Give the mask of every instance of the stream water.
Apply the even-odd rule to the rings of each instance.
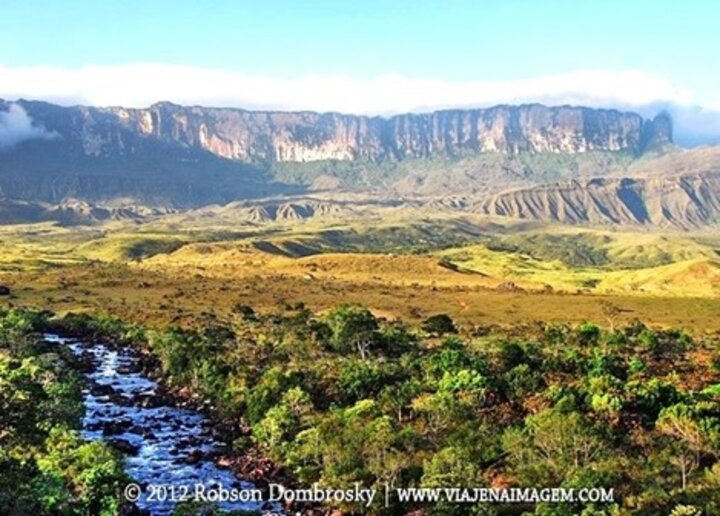
[[[164,405],[157,401],[158,384],[141,373],[138,356],[130,349],[117,350],[98,343],[89,344],[53,335],[45,335],[46,340],[68,346],[75,355],[90,357],[93,368],[85,374],[89,383],[84,392],[86,411],[81,434],[88,439],[104,439],[125,453],[125,470],[143,489],[136,505],[154,515],[171,514],[176,504],[174,498],[186,488],[192,494],[199,484],[209,490],[220,488],[251,491],[254,485],[237,478],[232,471],[218,467],[212,459],[225,444],[215,440],[207,420],[201,413]],[[249,500],[218,503],[219,507],[226,510],[262,510],[262,502]],[[147,486],[167,486],[175,491],[163,493],[151,488]],[[275,514],[279,509],[265,507]]]

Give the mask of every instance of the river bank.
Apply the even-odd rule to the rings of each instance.
[[[242,491],[263,490],[269,481],[278,482],[281,476],[268,460],[237,456],[228,443],[228,425],[213,421],[207,414],[210,407],[187,396],[169,391],[154,378],[152,357],[116,343],[103,343],[46,333],[44,340],[71,348],[78,369],[85,375],[87,383],[83,393],[86,410],[81,433],[88,440],[102,439],[126,456],[125,470],[141,486],[141,493],[135,502],[139,509],[154,514],[171,514],[177,503],[177,496],[159,495],[155,486],[174,486],[173,494],[194,492],[196,486],[201,485],[208,490],[222,488]],[[218,503],[221,509],[280,513],[282,507],[253,500]]]

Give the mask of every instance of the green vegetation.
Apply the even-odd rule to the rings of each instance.
[[[486,507],[481,514],[653,514],[717,513],[720,509],[720,373],[715,365],[720,354],[716,341],[695,340],[680,330],[655,331],[639,323],[609,332],[589,322],[578,326],[552,325],[508,332],[495,330],[474,337],[462,331],[458,336],[437,336],[457,327],[446,314],[429,318],[420,333],[398,322],[379,319],[362,307],[344,305],[318,316],[301,306],[289,307],[282,313],[261,314],[241,304],[233,320],[217,320],[202,327],[144,330],[107,319],[70,318],[76,330],[82,327],[94,334],[108,333],[147,348],[159,357],[163,373],[170,387],[187,388],[213,403],[219,416],[249,430],[234,443],[239,452],[266,455],[287,468],[297,483],[350,488],[356,481],[365,486],[468,487],[496,486],[588,488],[613,488],[615,500],[612,504],[538,504]],[[430,514],[476,514],[463,505],[438,504],[426,508]],[[384,513],[379,504],[371,512]]]
[[[551,231],[516,233],[488,238],[486,246],[489,250],[524,254],[538,260],[549,261],[558,261],[570,267],[597,267],[611,270],[655,267],[681,261],[703,257],[708,258],[713,257],[712,243],[702,244],[691,239],[673,235],[645,234],[635,234],[586,230]]]
[[[338,161],[328,160],[305,163],[280,162],[269,165],[269,174],[277,181],[288,184],[315,185],[321,188],[333,187],[336,182],[348,189],[359,190],[384,191],[391,189],[404,193],[435,194],[439,191],[453,193],[466,192],[480,184],[487,184],[490,177],[496,180],[496,188],[500,185],[510,186],[517,183],[519,178],[541,182],[547,182],[593,174],[600,175],[624,171],[637,157],[627,152],[610,152],[596,151],[576,154],[532,153],[514,155],[501,153],[469,153],[446,158],[407,158],[396,161],[385,160],[381,162],[359,161]],[[482,175],[484,181],[472,181],[474,175]]]
[[[36,333],[45,327],[48,315],[35,312],[12,310],[0,312],[0,513],[9,515],[46,514],[76,515],[89,514],[115,515],[119,513],[121,506],[121,491],[128,481],[118,456],[100,441],[86,443],[77,433],[84,410],[81,391],[81,378],[69,366],[66,350],[51,347],[41,341]]]
[[[474,245],[443,250],[436,253],[447,263],[460,269],[515,281],[549,285],[555,289],[571,291],[579,289],[597,292],[628,292],[634,294],[710,297],[716,297],[715,278],[718,266],[714,241],[710,239],[694,239],[686,236],[577,229],[557,229],[553,231],[531,231],[478,236]]]

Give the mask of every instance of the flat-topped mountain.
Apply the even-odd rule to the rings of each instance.
[[[145,109],[113,107],[60,106],[36,101],[0,102],[0,199],[57,204],[80,202],[100,203],[115,208],[140,205],[173,209],[184,209],[281,194],[297,194],[312,190],[351,190],[402,195],[486,194],[513,186],[531,185],[565,177],[603,175],[619,160],[633,160],[672,143],[672,122],[666,114],[649,121],[634,113],[566,106],[523,105],[399,115],[386,118],[327,113],[259,111],[181,106],[162,102]]]
[[[660,141],[672,141],[672,131],[666,116],[647,122],[637,114],[577,107],[548,107],[540,105],[500,106],[484,109],[438,111],[425,114],[405,114],[387,118],[311,112],[278,112],[179,106],[168,103],[158,103],[146,109],[75,107],[62,107],[33,102],[19,102],[31,118],[66,141],[75,143],[85,155],[95,157],[142,154],[150,142],[209,152],[218,157],[247,162],[304,162],[326,160],[396,160],[494,152],[513,154],[527,152],[576,153],[594,150],[642,152],[648,144]]]

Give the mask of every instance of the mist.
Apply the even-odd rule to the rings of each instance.
[[[43,127],[34,123],[32,119],[20,104],[12,103],[5,112],[0,112],[0,150],[9,149],[25,141],[38,139],[47,140],[57,137],[57,133],[47,130]]]

